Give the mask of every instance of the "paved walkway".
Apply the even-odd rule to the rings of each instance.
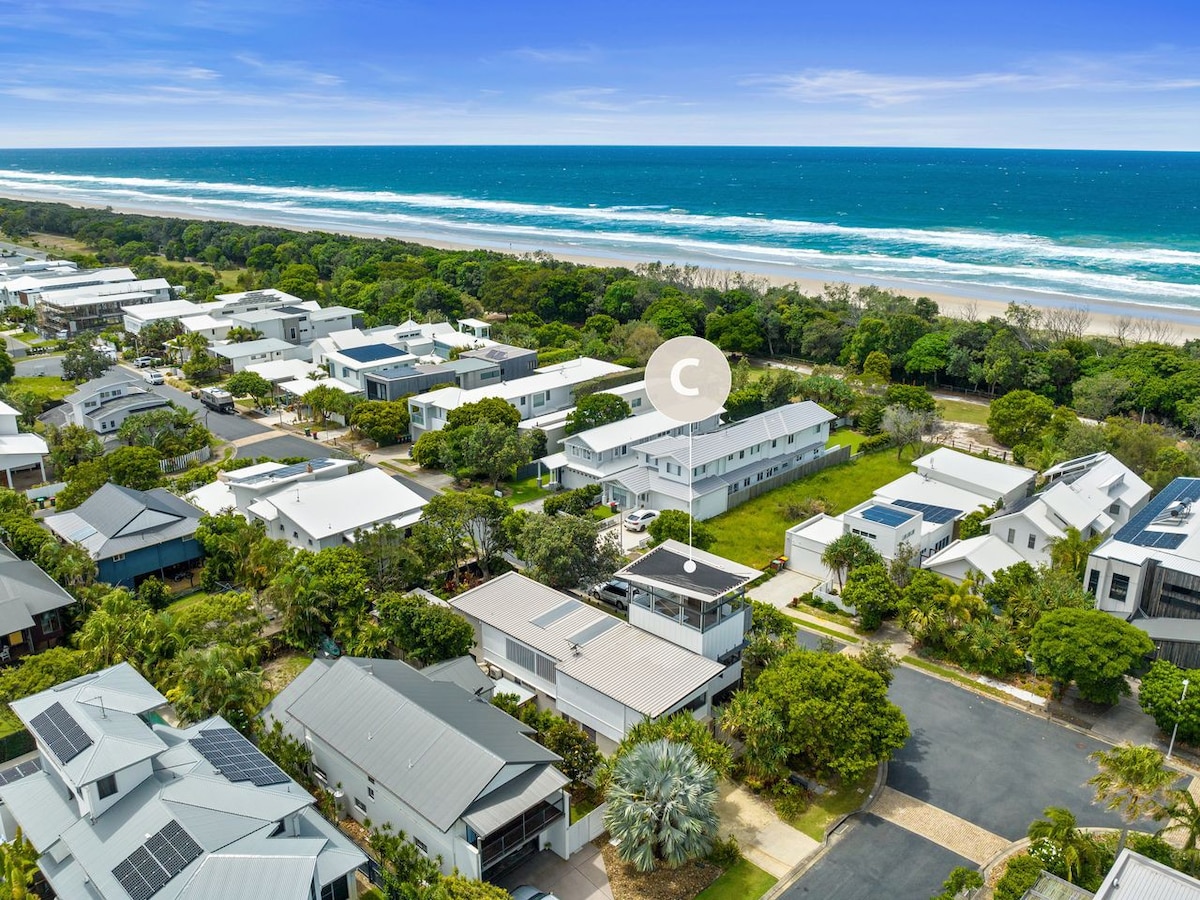
[[[744,857],[776,878],[782,878],[798,864],[817,850],[819,846],[817,841],[781,821],[771,807],[743,787],[726,781],[721,784],[717,811],[720,818],[720,829],[722,837],[732,834],[737,840]]]
[[[871,813],[978,864],[982,864],[996,854],[1009,846],[1011,842],[970,822],[892,788],[884,787],[870,808]]]
[[[240,448],[260,442],[273,439],[279,437],[281,430],[272,429],[272,430],[257,434],[252,435],[229,442],[235,447]]]
[[[603,857],[599,849],[592,843],[587,843],[568,860],[563,860],[551,851],[543,850],[498,881],[498,885],[510,891],[521,885],[531,885],[554,896],[560,900],[612,900],[613,896]]]
[[[771,604],[781,609],[786,609],[791,600],[810,591],[819,584],[819,579],[805,574],[785,569],[762,584],[751,589],[749,593],[752,599]]]

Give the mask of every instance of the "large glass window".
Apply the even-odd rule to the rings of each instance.
[[[1120,574],[1113,574],[1110,586],[1109,599],[1119,602],[1124,603],[1127,598],[1130,581],[1128,576]]]

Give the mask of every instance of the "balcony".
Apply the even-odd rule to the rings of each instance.
[[[565,814],[558,805],[546,801],[542,801],[494,833],[489,835],[479,843],[482,869],[484,873],[502,859],[520,848]]]
[[[721,659],[742,645],[750,623],[751,610],[740,594],[732,595],[716,603],[703,604],[694,599],[651,591],[635,596],[629,610],[629,621],[634,626],[711,659]]]

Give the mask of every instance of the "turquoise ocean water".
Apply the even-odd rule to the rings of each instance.
[[[967,295],[1133,303],[1200,310],[1200,153],[816,148],[455,147],[332,147],[73,150],[0,150],[0,194],[44,197],[131,208],[444,241],[522,252],[536,250],[620,259],[673,261],[829,280],[918,286]]]

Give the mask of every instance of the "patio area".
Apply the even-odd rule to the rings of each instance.
[[[560,900],[612,900],[613,896],[603,858],[595,843],[588,843],[568,860],[564,860],[551,851],[542,850],[497,881],[498,885],[510,891],[521,885],[531,885],[552,894]]]

